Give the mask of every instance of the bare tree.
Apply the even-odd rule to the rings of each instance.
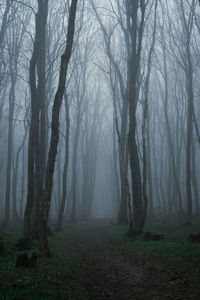
[[[29,134],[28,159],[28,173],[27,202],[24,217],[24,236],[29,238],[32,233],[35,238],[38,237],[39,212],[40,200],[43,186],[45,163],[46,160],[45,155],[46,152],[45,147],[46,146],[45,139],[45,130],[46,126],[45,121],[45,99],[46,87],[45,68],[46,36],[46,27],[48,11],[48,0],[43,1],[38,1],[38,11],[35,17],[36,30],[32,56],[30,63],[30,72],[29,76],[31,96],[31,120]],[[34,224],[33,229],[31,222],[32,210],[34,206]]]
[[[47,164],[45,175],[45,182],[41,200],[41,207],[40,205],[41,214],[39,230],[39,245],[41,253],[48,256],[50,255],[50,251],[48,243],[47,230],[47,223],[49,214],[51,197],[52,190],[53,184],[53,176],[58,143],[59,137],[59,117],[62,100],[65,88],[65,84],[68,66],[71,56],[74,37],[75,24],[77,5],[77,0],[72,0],[69,13],[66,48],[61,58],[60,72],[59,79],[58,88],[55,96],[54,103],[52,110],[52,118],[50,148],[49,148]]]
[[[15,89],[17,81],[18,73],[18,62],[22,43],[23,39],[24,30],[22,25],[19,21],[19,19],[15,19],[13,22],[13,27],[9,29],[8,42],[9,65],[10,85],[9,98],[8,129],[7,153],[6,183],[5,204],[5,215],[4,222],[5,226],[9,226],[10,220],[10,203],[11,181],[11,168],[13,149],[13,122],[15,106]],[[10,13],[14,14],[15,9]],[[14,213],[16,214],[16,210]]]

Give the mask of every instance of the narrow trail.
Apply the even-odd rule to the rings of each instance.
[[[173,276],[166,270],[162,269],[159,265],[154,262],[147,262],[144,258],[140,257],[133,253],[129,254],[125,253],[122,247],[113,241],[107,234],[109,224],[101,223],[95,223],[82,226],[78,225],[74,226],[75,234],[70,243],[70,249],[80,257],[80,267],[82,268],[84,276],[81,283],[87,290],[91,299],[94,300],[102,299],[125,300],[139,299],[144,300],[187,299],[200,299],[198,296],[194,296],[183,283],[180,283],[174,280]]]

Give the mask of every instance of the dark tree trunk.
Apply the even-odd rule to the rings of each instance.
[[[121,126],[120,141],[118,138],[118,144],[120,149],[119,154],[120,177],[121,192],[120,207],[119,206],[118,223],[121,224],[127,224],[128,222],[128,213],[127,209],[128,205],[128,197],[127,184],[126,179],[128,175],[128,155],[127,134],[127,129],[128,109],[128,104],[127,99],[123,99],[123,106],[122,119]],[[122,156],[124,164],[124,166],[122,166],[122,162],[120,158],[120,156]]]
[[[22,221],[23,217],[23,210],[24,202],[25,186],[25,181],[24,183],[25,179],[25,149],[23,146],[22,155],[22,168],[21,183],[21,189],[20,204],[20,218]]]
[[[46,80],[45,75],[46,53],[46,28],[48,12],[48,0],[43,1],[38,1],[38,21],[37,25],[38,35],[38,41],[37,48],[38,46],[37,59],[37,68],[38,78],[37,93],[37,97],[35,105],[36,112],[35,135],[35,142],[34,146],[35,154],[35,178],[36,188],[35,195],[33,227],[32,234],[33,232],[33,238],[38,238],[39,223],[40,203],[43,186],[45,166],[46,160],[46,144],[45,140],[46,136],[45,108],[46,100]]]
[[[33,206],[34,205],[35,193],[36,184],[35,179],[35,128],[37,121],[37,110],[38,106],[37,99],[36,73],[36,68],[38,53],[38,31],[39,17],[37,12],[36,17],[36,27],[35,38],[32,56],[30,62],[29,76],[29,80],[31,96],[31,117],[29,133],[28,150],[28,171],[27,194],[27,200],[24,215],[24,238],[30,238],[32,231],[32,223],[31,218]]]
[[[144,0],[140,1],[133,1],[135,2],[129,0],[127,4],[127,22],[130,33],[131,44],[130,47],[130,54],[128,64],[129,69],[127,82],[127,98],[129,106],[129,125],[128,140],[130,155],[130,164],[132,184],[133,209],[134,223],[134,229],[136,234],[138,234],[142,231],[143,227],[143,205],[142,182],[142,178],[140,168],[139,154],[138,149],[136,137],[136,113],[139,93],[138,78],[140,67],[140,63],[142,43],[143,38],[144,22],[144,18],[146,5]],[[131,229],[131,221],[130,223],[129,232]],[[139,19],[139,14],[140,16],[140,22]]]
[[[29,76],[31,96],[31,119],[29,133],[28,158],[28,177],[27,196],[27,200],[24,218],[24,236],[29,237],[38,238],[39,218],[40,209],[39,209],[44,177],[46,144],[45,141],[45,94],[45,64],[46,34],[46,28],[48,9],[48,0],[42,1],[38,1],[38,11],[36,15],[36,28],[33,52],[30,64]],[[36,72],[38,76],[38,81],[36,77]],[[33,226],[32,223],[32,216],[33,218]]]
[[[24,237],[25,239],[30,238],[31,234],[31,215],[34,201],[35,185],[34,166],[34,136],[33,123],[33,119],[31,118],[30,130],[29,131],[28,150],[28,171],[27,190],[27,198],[25,210],[24,215]]]
[[[45,175],[45,183],[42,195],[41,215],[39,227],[39,247],[42,254],[48,256],[50,255],[50,251],[48,242],[47,229],[47,223],[49,214],[51,197],[52,190],[53,184],[53,178],[55,162],[59,137],[59,118],[63,95],[64,94],[66,78],[68,67],[72,51],[72,47],[74,38],[75,23],[76,15],[77,4],[77,0],[72,0],[70,8],[69,17],[66,48],[64,53],[61,58],[60,74],[59,79],[58,88],[55,96],[54,103],[52,110],[52,118],[51,133],[50,146],[49,150],[46,170]]]

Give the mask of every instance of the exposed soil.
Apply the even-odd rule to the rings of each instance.
[[[70,242],[70,249],[80,257],[80,266],[83,270],[84,275],[81,284],[85,287],[89,294],[90,298],[95,300],[100,299],[126,300],[139,299],[147,300],[184,299],[200,299],[200,293],[196,294],[185,279],[183,274],[182,278],[172,273],[172,271],[163,268],[159,264],[141,256],[135,253],[129,253],[116,243],[108,236],[107,232],[109,224],[104,222],[96,222],[91,224],[81,225],[74,225],[75,235]]]

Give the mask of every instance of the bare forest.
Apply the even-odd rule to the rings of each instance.
[[[0,299],[112,299],[116,300],[135,299],[200,299],[200,143],[200,1],[194,0],[0,0]]]

